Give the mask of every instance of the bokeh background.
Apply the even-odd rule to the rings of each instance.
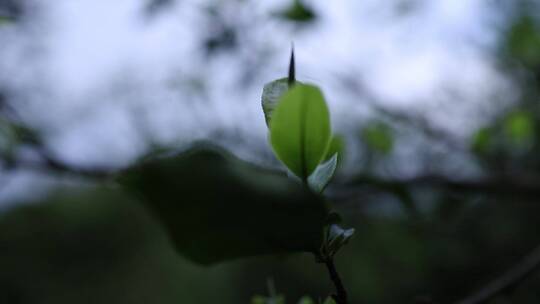
[[[540,3],[533,0],[458,0],[270,1],[236,0],[208,1],[168,0],[0,0],[0,303],[248,303],[254,294],[266,294],[269,278],[292,304],[305,294],[322,299],[333,289],[322,267],[309,255],[252,258],[202,267],[175,253],[161,227],[131,198],[95,189],[96,179],[85,174],[95,169],[117,170],[128,167],[146,154],[165,149],[181,149],[203,139],[227,148],[240,158],[264,167],[282,169],[269,147],[260,99],[264,83],[286,76],[292,42],[295,46],[297,79],[321,86],[329,103],[334,131],[342,135],[345,143],[339,174],[327,192],[333,204],[357,234],[336,259],[353,303],[451,303],[464,299],[504,273],[540,244],[540,110],[538,106],[540,78]],[[539,303],[540,271],[534,271],[491,299],[491,303]]]

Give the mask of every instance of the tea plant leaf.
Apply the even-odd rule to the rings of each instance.
[[[288,82],[288,78],[281,78],[266,84],[263,89],[262,98],[262,106],[267,126],[270,126],[270,121],[272,114],[278,103],[283,94],[288,90],[289,86]]]
[[[346,148],[345,140],[343,136],[338,134],[334,134],[331,139],[325,158],[324,156],[324,161],[326,161],[333,157],[333,155],[337,153],[338,155],[337,163],[341,165]]]
[[[270,140],[273,148],[278,158],[295,174],[303,180],[306,180],[316,168],[326,154],[330,142],[331,132],[329,112],[325,101],[321,91],[316,87],[311,85],[297,84],[292,88],[286,92],[279,102],[273,114],[272,121],[270,125]]]
[[[332,257],[338,252],[340,248],[347,244],[354,234],[354,228],[346,229],[341,228],[338,224],[331,224],[328,228],[327,232],[327,236],[325,246],[325,255]]]
[[[319,165],[313,173],[309,176],[308,181],[310,188],[316,192],[321,193],[330,181],[334,175],[337,165],[338,155],[336,152],[330,159],[323,163]]]
[[[268,83],[264,86],[261,101],[266,123],[269,128],[270,125],[270,121],[273,113],[280,99],[290,87],[289,83],[290,81],[288,77],[284,78],[278,79]],[[295,83],[300,83],[302,82],[295,81]]]
[[[276,254],[296,252],[316,252],[322,243],[325,220],[328,212],[322,198],[281,174],[263,169],[245,162],[218,148],[205,146],[193,148],[181,154],[149,160],[122,173],[118,180],[125,188],[137,194],[164,227],[179,252],[193,261],[203,264],[208,264],[230,259],[265,254]]]

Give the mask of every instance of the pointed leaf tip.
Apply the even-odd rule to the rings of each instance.
[[[289,66],[288,79],[288,83],[289,87],[293,85],[296,81],[295,70],[295,62],[294,47],[294,43],[291,47],[291,53]]]

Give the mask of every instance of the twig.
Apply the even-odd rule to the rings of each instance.
[[[110,177],[114,174],[114,171],[104,168],[85,168],[79,167],[65,163],[56,158],[41,146],[34,146],[34,150],[42,160],[36,160],[16,159],[5,162],[4,167],[5,170],[11,171],[19,169],[28,170],[50,174],[52,173],[61,174],[66,174],[95,179],[102,179]]]
[[[333,188],[334,192],[338,196],[334,198],[338,201],[347,200],[340,193],[354,193],[358,190],[364,188],[369,188],[392,192],[400,191],[404,188],[417,187],[427,187],[431,188],[451,191],[457,193],[495,195],[499,197],[521,198],[536,202],[540,201],[540,179],[534,178],[505,177],[491,178],[454,180],[444,176],[438,175],[423,175],[410,178],[384,178],[367,175],[359,175],[345,182],[337,183]]]
[[[55,158],[49,153],[44,149],[39,149],[38,151],[43,159],[47,168],[58,173],[62,173],[78,175],[86,177],[95,178],[106,178],[112,176],[112,171],[100,168],[92,168],[90,169],[77,167],[69,165]]]
[[[388,118],[394,122],[409,126],[420,132],[425,136],[433,141],[444,145],[451,150],[460,151],[464,149],[463,143],[459,140],[451,133],[439,127],[434,126],[424,115],[412,115],[414,114],[398,111],[384,106],[384,103],[376,95],[362,80],[357,77],[353,77],[345,75],[338,75],[344,88],[363,98],[363,102],[368,104],[370,108],[378,114]]]
[[[333,258],[329,258],[324,260],[324,264],[325,264],[328,270],[330,277],[330,278],[335,286],[336,290],[336,294],[333,294],[332,297],[335,301],[338,304],[347,304],[348,302],[347,296],[347,292],[338,273],[334,263]]]
[[[7,160],[0,157],[0,162],[4,162],[4,167],[9,170],[18,169],[26,169],[51,173],[70,174],[93,178],[104,178],[112,176],[111,170],[100,168],[82,168],[65,163],[58,159],[51,153],[42,140],[36,130],[26,124],[19,114],[16,108],[11,105],[6,99],[3,93],[0,90],[0,118],[6,119],[7,122],[21,131],[24,130],[24,135],[20,135],[19,141],[21,145],[23,144],[30,148],[39,155],[42,161],[32,161],[17,159],[11,159]]]
[[[512,268],[505,273],[500,277],[494,280],[474,294],[456,303],[457,304],[478,304],[485,303],[498,295],[503,293],[516,287],[535,271],[540,269],[540,246],[538,246],[527,256]]]

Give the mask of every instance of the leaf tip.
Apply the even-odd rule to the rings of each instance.
[[[295,61],[294,46],[294,42],[291,42],[291,53],[289,66],[288,79],[288,83],[289,87],[293,85],[296,81],[295,72]]]

